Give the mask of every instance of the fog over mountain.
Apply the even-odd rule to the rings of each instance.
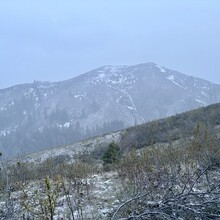
[[[152,61],[190,75],[206,79],[216,83],[220,83],[220,67],[219,62],[220,46],[219,42],[220,36],[220,0],[179,0],[168,0],[164,1],[158,0],[114,0],[108,1],[102,0],[78,1],[64,0],[66,1],[48,0],[29,1],[23,0],[11,0],[9,1],[0,1],[0,88],[5,88],[17,84],[30,83],[35,80],[52,81],[58,81],[65,80],[100,66],[108,65],[132,65],[139,63]]]
[[[148,121],[172,115],[199,107],[215,103],[220,101],[220,85],[214,84],[208,81],[187,75],[181,73],[153,63],[146,63],[129,66],[104,66],[68,80],[53,83],[47,82],[35,82],[31,84],[23,84],[0,90],[0,150],[8,155],[33,151],[50,147],[72,143],[92,136],[101,134]]]

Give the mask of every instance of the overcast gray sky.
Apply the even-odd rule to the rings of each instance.
[[[37,80],[48,81],[58,81],[71,78],[100,66],[111,64],[135,64],[149,62],[153,62],[184,73],[200,77],[220,84],[220,0],[70,0],[0,0],[0,89],[13,85]]]

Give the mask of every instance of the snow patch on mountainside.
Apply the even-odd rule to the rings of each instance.
[[[175,80],[176,77],[173,75],[171,75],[166,78],[169,80],[174,84],[182,88],[183,89],[187,89],[185,87],[181,85],[177,82]]]
[[[134,84],[136,81],[135,76],[130,72],[129,74],[128,72],[124,73],[123,70],[124,66],[115,67],[107,66],[108,67],[104,67],[102,70],[98,70],[97,73],[99,75],[97,75],[91,79],[89,83],[96,85],[103,83],[107,83],[109,85],[116,85],[120,87],[125,87],[125,86]]]
[[[211,89],[209,87],[204,85],[203,87],[202,85],[202,89],[209,90]]]
[[[194,100],[204,105],[207,105],[207,103],[198,99],[196,99]]]
[[[18,127],[19,126],[15,126],[15,127],[10,128],[0,131],[0,136],[4,136],[8,135],[12,132],[15,132]]]
[[[87,95],[87,93],[85,92],[79,92],[79,93],[74,95],[74,98],[78,99],[82,100],[81,99],[86,97]]]
[[[14,101],[11,101],[8,106],[9,107],[15,106],[13,105],[15,104]]]
[[[34,90],[35,89],[31,88],[26,92],[25,91],[24,96],[28,97]]]
[[[114,74],[115,73],[122,72],[120,71],[128,66],[123,65],[113,66],[112,65],[104,67],[104,70],[107,71],[108,71]]]
[[[161,72],[165,73],[167,71],[165,69],[158,65],[155,66],[159,68]]]
[[[8,109],[6,107],[2,106],[0,109],[2,111],[6,111]]]
[[[201,91],[201,96],[206,99],[210,96],[206,93],[208,92],[202,91]]]
[[[15,105],[15,102],[13,101],[11,101],[7,104],[3,105],[0,109],[0,111],[6,111],[11,108]]]
[[[126,87],[120,86],[114,86],[114,83],[113,85],[108,81],[104,83],[107,85],[105,86],[109,86],[108,87],[115,90],[121,94],[116,100],[116,102],[121,104],[125,107],[134,112],[134,114],[138,116],[143,122],[145,121],[143,116],[141,116],[138,112],[135,104],[133,100],[131,95],[130,94],[127,90]],[[120,101],[123,97],[127,98],[129,101],[129,105],[127,105],[120,103]],[[130,123],[129,120],[128,123]]]
[[[0,136],[5,136],[10,133],[9,131],[5,130],[4,130],[0,132]]]
[[[31,87],[32,88],[28,88],[30,89],[24,93],[24,97],[27,99],[31,99],[35,101],[35,102],[39,102],[40,99],[37,93],[36,94],[36,89],[35,89]],[[36,106],[36,103],[35,104]]]

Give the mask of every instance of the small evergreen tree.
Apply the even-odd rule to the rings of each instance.
[[[104,168],[108,167],[110,165],[114,164],[118,162],[120,157],[120,149],[118,145],[119,144],[117,144],[113,142],[111,143],[110,143],[108,147],[104,153],[103,158],[102,156],[103,164]]]

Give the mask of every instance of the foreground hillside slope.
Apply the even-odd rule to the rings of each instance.
[[[114,142],[119,145],[120,149],[124,152],[128,151],[134,148],[138,149],[155,144],[165,144],[165,145],[171,141],[176,141],[181,140],[183,143],[193,136],[197,126],[207,129],[207,132],[219,138],[220,136],[220,103],[218,103],[186,112],[162,119],[157,120],[128,128],[123,130],[99,136],[66,146],[58,147],[21,156],[23,162],[32,162],[37,163],[42,162],[48,159],[55,159],[61,156],[70,160],[74,161],[76,155],[81,154],[88,154],[97,159],[102,158],[103,153],[110,143]]]
[[[219,161],[220,155],[220,104],[216,104],[170,117],[131,127],[124,130],[88,139],[88,140],[70,145],[30,154],[7,161],[1,154],[0,179],[0,219],[74,219],[78,220],[87,219],[107,220],[150,219],[220,219],[220,165]]]
[[[35,82],[31,84],[18,85],[0,91],[0,151],[8,155],[13,155],[41,150],[50,147],[68,144],[94,136],[117,130],[137,124],[165,117],[189,110],[215,103],[220,102],[220,86],[212,83],[205,80],[186,75],[152,63],[147,63],[130,66],[104,66],[66,81],[52,83],[42,82]]]
[[[197,126],[201,126],[206,128],[209,132],[218,134],[220,126],[220,103],[218,103],[186,112],[162,119],[154,121],[140,125],[128,128],[124,133],[123,137],[121,138],[120,145],[125,148],[129,146],[136,145],[137,147],[141,147],[160,142],[160,143],[167,142],[171,140],[186,139],[190,137],[194,134],[194,130]]]

